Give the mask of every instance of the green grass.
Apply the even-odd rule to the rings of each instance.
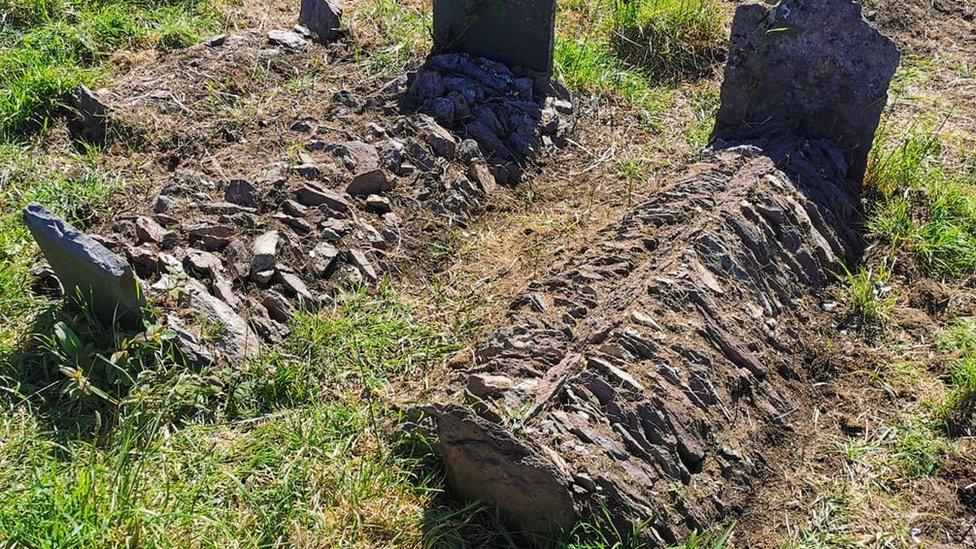
[[[720,4],[714,0],[616,0],[611,3],[613,44],[620,58],[632,66],[644,69],[656,77],[676,78],[701,75],[718,59],[718,47],[723,29]]]
[[[946,167],[937,124],[917,124],[899,131],[887,125],[876,139],[865,181],[865,189],[876,198],[868,214],[867,229],[870,236],[887,244],[894,256],[907,255],[934,274],[958,277],[976,272],[976,167],[969,165]]]
[[[116,50],[130,48],[148,48],[170,49],[193,43],[201,31],[213,25],[217,17],[216,7],[208,0],[178,0],[153,3],[127,2],[102,2],[94,0],[0,0],[0,13],[9,13],[8,19],[0,30],[0,116],[0,141],[20,140],[27,134],[46,128],[64,96],[79,84],[92,84],[98,80],[101,64]]]
[[[897,302],[888,285],[892,276],[886,262],[880,262],[876,268],[859,267],[856,272],[846,271],[844,278],[847,286],[847,296],[852,314],[858,318],[863,326],[874,328],[884,328],[892,319],[891,314]]]
[[[283,347],[241,370],[194,371],[165,356],[163,339],[142,341],[152,357],[124,392],[115,392],[86,416],[87,395],[59,389],[56,383],[22,392],[26,384],[7,384],[0,427],[4,442],[0,447],[0,541],[31,546],[99,546],[124,544],[151,545],[261,546],[282,543],[336,546],[349,544],[416,545],[425,535],[429,512],[438,511],[439,476],[426,464],[430,451],[400,452],[405,437],[395,427],[399,419],[392,382],[402,387],[443,361],[470,327],[465,324],[429,324],[385,287],[373,295],[361,292],[343,296],[333,308],[294,318],[292,335]],[[77,359],[56,344],[40,352],[57,366],[49,375],[56,382],[63,365],[77,364]],[[440,532],[461,528],[445,512]],[[66,428],[65,408],[81,424],[77,430]],[[110,345],[99,353],[104,357],[122,350]],[[96,343],[81,335],[76,347]]]
[[[941,408],[940,414],[950,433],[957,434],[976,431],[976,317],[963,317],[956,320],[941,333],[936,346],[942,351],[952,353],[954,357],[947,379],[949,393],[944,404]]]

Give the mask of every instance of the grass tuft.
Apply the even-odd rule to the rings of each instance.
[[[897,300],[888,284],[891,276],[889,268],[885,262],[881,262],[876,269],[861,267],[854,273],[845,270],[845,281],[847,285],[847,295],[850,305],[851,313],[858,318],[863,326],[869,328],[883,328],[889,324],[892,318],[891,314],[896,304]]]
[[[655,77],[676,78],[701,75],[719,59],[719,46],[722,30],[722,17],[720,4],[714,0],[615,0],[612,5],[613,15],[613,44],[621,59],[630,65],[646,70]]]

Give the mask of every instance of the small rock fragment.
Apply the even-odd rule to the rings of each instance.
[[[483,194],[488,194],[493,193],[497,186],[495,178],[488,166],[480,162],[475,162],[469,165],[468,174],[470,179],[477,184]]]
[[[74,138],[91,143],[104,143],[108,135],[108,107],[89,89],[83,85],[78,85],[68,97],[66,102],[73,115],[68,120],[69,131]]]
[[[184,296],[187,306],[207,322],[217,325],[221,328],[215,332],[220,351],[226,356],[231,363],[239,363],[256,357],[261,349],[257,336],[251,330],[246,322],[226,303],[210,294],[204,286],[195,280],[188,280],[184,288]]]
[[[319,278],[328,278],[334,272],[336,265],[336,260],[339,253],[337,249],[329,243],[324,242],[317,245],[309,254],[313,270]]]
[[[252,256],[250,270],[250,276],[258,282],[265,283],[269,280],[274,268],[277,256],[277,248],[279,240],[279,234],[277,230],[272,230],[257,237],[252,244]]]
[[[367,197],[366,202],[367,207],[381,214],[392,212],[391,204],[388,198],[376,194],[372,194]]]
[[[354,196],[364,196],[388,191],[390,187],[386,174],[381,169],[376,169],[356,175],[347,187],[346,192]]]
[[[147,242],[157,244],[164,248],[170,248],[176,244],[176,234],[163,228],[159,223],[149,217],[140,216],[135,219],[135,230],[137,237],[142,244]]]
[[[467,391],[478,397],[484,398],[496,396],[501,393],[509,389],[513,386],[513,381],[509,378],[505,376],[484,374],[479,373],[468,376],[466,385]]]
[[[230,182],[225,192],[225,200],[231,203],[251,208],[257,208],[259,201],[257,188],[251,182],[241,179],[235,179]]]
[[[302,307],[308,310],[313,310],[316,301],[305,284],[298,276],[293,273],[282,270],[278,270],[277,275],[280,282],[289,295],[297,297]]]
[[[451,132],[444,128],[428,115],[420,114],[418,117],[418,128],[423,132],[425,140],[437,156],[448,159],[453,159],[454,157],[457,145],[457,140]]]
[[[286,298],[278,292],[272,290],[268,292],[261,304],[267,309],[270,318],[280,323],[287,323],[293,314],[294,310]]]
[[[221,271],[222,264],[219,258],[213,254],[205,251],[190,249],[183,261],[183,265],[187,272],[207,278],[212,277]]]
[[[367,282],[372,283],[376,282],[378,280],[378,276],[374,268],[362,251],[355,249],[350,249],[349,252],[350,264],[354,266]]]
[[[269,44],[280,46],[292,49],[296,49],[303,46],[307,43],[304,37],[299,32],[284,30],[270,30],[267,35]]]
[[[306,185],[297,192],[298,201],[303,205],[312,207],[325,205],[332,209],[343,212],[349,212],[349,204],[341,195],[333,191],[310,185]]]

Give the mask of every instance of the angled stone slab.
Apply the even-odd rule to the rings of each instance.
[[[519,66],[546,74],[552,73],[554,45],[555,0],[433,0],[434,53],[466,53],[476,57],[483,57],[506,64],[511,67]]]
[[[24,213],[25,222],[43,254],[56,273],[68,298],[80,298],[102,322],[110,323],[117,320],[127,326],[137,328],[142,317],[142,310],[147,304],[131,267],[126,261],[89,236],[79,231],[62,219],[51,214],[38,204],[29,204]]]

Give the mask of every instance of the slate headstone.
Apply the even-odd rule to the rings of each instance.
[[[30,204],[24,211],[25,222],[43,254],[55,272],[69,298],[79,297],[102,322],[110,323],[116,320],[128,327],[138,328],[147,303],[131,267],[125,260],[91,237],[79,231],[62,219],[51,214],[38,204]]]
[[[813,140],[826,139],[839,148],[848,164],[848,179],[859,182],[864,173],[873,138],[886,102],[889,84],[899,62],[900,55],[894,43],[863,19],[860,4],[850,0],[784,0],[772,6],[762,3],[750,3],[739,6],[733,19],[728,57],[713,137],[729,143],[741,143],[750,139],[789,136]]]
[[[434,54],[449,53],[466,53],[476,57],[483,57],[506,64],[511,67],[519,66],[542,73],[551,74],[553,65],[555,12],[556,0],[433,0],[433,16]]]

